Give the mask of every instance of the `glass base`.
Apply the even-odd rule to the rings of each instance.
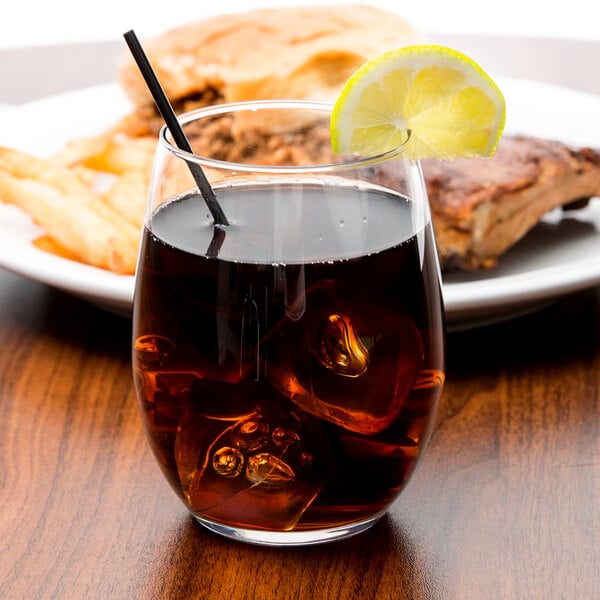
[[[239,528],[229,526],[211,521],[196,515],[192,515],[202,526],[215,533],[228,538],[247,543],[256,545],[280,547],[285,546],[303,546],[327,543],[348,538],[364,532],[375,524],[383,516],[380,514],[367,520],[338,527],[310,530],[288,531],[279,531]]]

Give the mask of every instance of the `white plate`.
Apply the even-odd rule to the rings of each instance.
[[[563,215],[559,210],[549,214],[540,224],[502,258],[500,267],[491,271],[471,273],[450,273],[443,279],[447,321],[451,328],[461,328],[510,317],[534,309],[568,292],[600,284],[600,199],[593,199],[588,208]],[[0,144],[19,148],[41,156],[58,151],[71,139],[103,131],[130,110],[130,105],[118,87],[112,84],[77,91],[48,98],[0,113]],[[30,242],[39,232],[26,216],[13,207],[0,204],[0,267],[78,295],[100,306],[124,315],[129,315],[133,293],[133,278],[114,274],[37,250]],[[568,89],[527,81],[506,79],[499,82],[507,100],[507,132],[519,132],[556,139],[579,146],[589,145],[600,148],[600,133],[593,125],[600,114],[600,97]]]

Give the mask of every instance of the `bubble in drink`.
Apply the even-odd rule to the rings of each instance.
[[[273,441],[277,446],[282,447],[288,447],[292,445],[298,445],[300,441],[300,437],[296,431],[286,427],[280,426],[275,428],[272,437]]]
[[[213,468],[217,474],[226,477],[236,477],[240,475],[244,466],[244,457],[242,453],[235,448],[225,446],[220,448],[213,454],[212,461]]]
[[[157,368],[164,364],[168,358],[169,354],[173,351],[173,343],[168,338],[161,336],[157,336],[152,334],[139,337],[135,343],[135,350],[136,356],[140,363],[147,367],[152,367]]]
[[[246,476],[249,481],[255,485],[261,485],[271,487],[276,487],[287,486],[295,480],[296,476],[292,467],[280,458],[267,452],[253,455],[249,458]]]
[[[238,424],[231,433],[235,447],[247,452],[251,452],[264,446],[270,432],[268,423],[259,417],[252,417]]]
[[[350,377],[357,377],[361,375],[367,370],[368,362],[368,351],[364,346],[355,331],[349,319],[342,315],[333,314],[328,316],[320,326],[317,332],[315,355],[320,363],[326,368],[331,370],[338,375]]]

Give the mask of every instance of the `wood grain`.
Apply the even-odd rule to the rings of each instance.
[[[369,532],[341,543],[291,550],[249,547],[213,536],[194,523],[163,479],[146,444],[134,399],[129,360],[130,323],[64,294],[5,273],[0,273],[0,457],[0,597],[13,599],[304,598],[474,598],[600,598],[599,574],[600,486],[600,292],[596,289],[566,298],[546,310],[509,323],[448,336],[448,381],[432,441],[413,479],[389,514]]]

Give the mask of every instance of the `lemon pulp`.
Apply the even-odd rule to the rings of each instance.
[[[348,80],[335,103],[331,121],[332,146],[335,152],[342,154],[372,155],[385,153],[404,145],[406,155],[415,158],[435,157],[448,159],[458,157],[489,156],[493,154],[503,131],[506,114],[505,100],[497,85],[472,59],[452,49],[435,45],[406,47],[386,53],[366,63]]]

